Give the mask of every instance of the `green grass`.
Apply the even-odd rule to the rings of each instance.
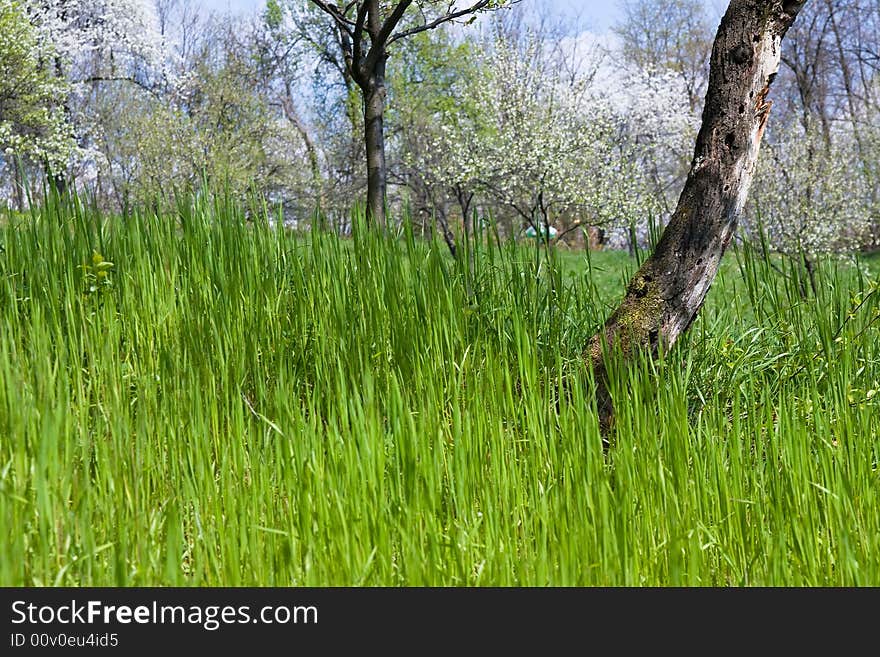
[[[533,250],[479,246],[472,272],[449,258],[443,245],[362,232],[353,240],[275,231],[221,202],[204,200],[174,216],[103,217],[93,209],[51,201],[41,214],[0,222],[0,585],[880,585],[880,347],[876,275],[842,264],[823,265],[818,298],[801,298],[796,284],[747,251],[729,257],[689,338],[661,362],[612,367],[618,413],[613,447],[605,454],[597,427],[589,374],[578,354],[614,303],[635,263],[622,253],[561,254],[549,260]]]

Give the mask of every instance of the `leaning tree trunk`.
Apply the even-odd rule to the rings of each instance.
[[[367,212],[369,220],[379,226],[385,226],[385,201],[387,181],[384,128],[384,113],[386,96],[385,75],[385,58],[383,54],[379,59],[374,70],[363,89],[364,100],[365,140],[368,173],[367,190]]]
[[[709,86],[691,168],[676,209],[655,250],[631,280],[624,300],[608,319],[602,331],[591,339],[586,354],[595,370],[601,427],[607,435],[613,421],[613,406],[609,391],[605,355],[613,348],[628,358],[642,349],[654,354],[671,346],[691,324],[704,301],[747,198],[771,104],[767,94],[779,67],[782,40],[805,1],[755,0],[732,0],[716,34],[711,60]]]

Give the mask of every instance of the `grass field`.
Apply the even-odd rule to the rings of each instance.
[[[617,418],[613,447],[604,453],[580,351],[619,296],[636,263],[621,253],[561,253],[551,258],[526,248],[475,247],[473,270],[450,260],[443,245],[362,233],[352,240],[275,231],[220,202],[205,201],[175,216],[102,217],[92,209],[53,202],[38,217],[5,216],[0,225],[0,585],[880,585],[880,309],[876,265],[823,264],[818,298],[801,298],[797,284],[748,251],[731,254],[688,338],[661,362],[613,367]]]

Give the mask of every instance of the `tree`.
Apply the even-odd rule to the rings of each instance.
[[[389,47],[400,40],[463,18],[473,19],[479,12],[497,8],[514,0],[477,0],[465,8],[457,9],[454,3],[437,0],[399,0],[395,2],[384,2],[380,0],[354,0],[350,2],[325,0],[309,0],[333,21],[340,35],[339,43],[344,53],[345,71],[361,90],[363,103],[365,148],[367,163],[367,217],[379,225],[385,224],[385,200],[387,185],[387,170],[385,148],[384,117],[386,102],[386,63],[389,56]],[[418,10],[419,18],[415,23],[404,23],[404,19],[411,6]]]
[[[261,22],[245,23],[226,17],[211,17],[196,22],[198,38],[188,37],[186,57],[176,63],[178,83],[171,89],[149,93],[137,86],[103,82],[94,84],[95,97],[89,105],[95,126],[93,136],[98,183],[120,208],[133,203],[173,202],[177,194],[187,195],[207,183],[211,189],[228,191],[234,198],[243,199],[255,188],[299,218],[314,212],[316,183],[313,168],[302,166],[313,154],[291,117],[296,118],[292,96],[286,88],[288,69],[278,70],[276,54],[265,50],[270,45]]]
[[[613,403],[609,390],[607,358],[610,350],[618,351],[628,358],[641,351],[656,354],[671,347],[694,320],[717,273],[723,255],[733,235],[748,196],[771,106],[768,95],[779,68],[782,41],[806,0],[732,0],[717,31],[710,63],[710,74],[702,121],[689,174],[675,211],[655,249],[630,281],[625,297],[587,347],[586,356],[593,365],[597,383],[597,399],[602,427],[607,433],[613,422]]]
[[[463,225],[468,218],[476,189],[466,181],[450,180],[447,165],[452,159],[444,138],[448,125],[459,137],[454,143],[468,148],[470,134],[464,127],[477,110],[467,92],[482,74],[478,45],[470,38],[456,39],[449,29],[422,33],[406,41],[406,55],[399,58],[390,78],[392,94],[389,104],[390,146],[389,183],[404,187],[413,222],[424,233],[438,229],[454,257],[457,252],[456,233],[453,229],[460,211]]]
[[[619,146],[619,157],[628,160],[627,168],[639,170],[641,179],[647,183],[647,189],[642,193],[651,197],[641,202],[641,209],[654,212],[647,217],[636,208],[634,213],[625,215],[637,225],[626,227],[630,233],[630,249],[635,249],[637,245],[632,238],[639,233],[647,233],[651,223],[658,225],[666,222],[673,212],[676,200],[675,194],[681,189],[688,171],[692,145],[699,127],[699,114],[682,106],[681,99],[689,94],[687,84],[676,71],[656,68],[648,70],[634,70],[615,78],[605,85],[611,96],[615,98],[614,111],[618,116],[619,134],[615,141]],[[669,107],[680,107],[679,111],[671,112]]]
[[[16,181],[14,192],[19,208],[23,205],[23,191],[15,158],[40,165],[51,175],[61,171],[66,167],[69,156],[75,149],[71,127],[61,105],[56,101],[66,98],[69,91],[66,81],[56,78],[52,70],[44,65],[56,55],[53,46],[30,21],[25,5],[14,0],[0,0],[0,154],[7,167],[15,167],[13,177]]]
[[[674,71],[684,82],[692,111],[697,108],[705,90],[706,77],[706,63],[711,50],[711,32],[702,0],[626,0],[623,4],[623,18],[613,29],[621,41],[622,54],[626,63],[643,71],[662,69]]]
[[[542,21],[521,22],[522,12],[510,12],[485,35],[464,34],[451,46],[443,30],[409,41],[404,65],[395,67],[388,122],[397,128],[389,137],[389,170],[409,189],[412,208],[428,227],[435,224],[454,253],[457,223],[468,238],[474,209],[491,218],[500,234],[514,235],[525,229],[542,234],[540,223],[557,229],[556,242],[579,239],[583,227],[599,227],[615,241],[628,234],[644,234],[649,224],[664,224],[675,204],[667,190],[683,182],[699,119],[692,112],[669,112],[686,94],[686,84],[676,72],[631,70],[622,75],[594,41]],[[640,218],[636,231],[631,231],[631,218]]]
[[[783,93],[773,109],[780,121],[766,135],[773,158],[759,169],[757,184],[746,220],[750,237],[764,230],[772,248],[797,260],[812,284],[813,257],[818,253],[870,248],[878,236],[877,209],[880,204],[876,147],[872,142],[877,127],[876,64],[876,38],[870,33],[880,25],[880,4],[874,0],[821,0],[804,7],[782,46],[782,66],[777,84]]]
[[[567,221],[568,225],[556,225],[561,235],[581,227],[607,225],[635,212],[634,204],[646,197],[640,191],[644,186],[638,171],[631,167],[632,154],[629,143],[621,131],[621,119],[605,100],[601,86],[593,84],[594,68],[586,65],[573,77],[562,70],[557,52],[535,30],[525,30],[521,44],[512,43],[509,35],[499,35],[481,48],[480,76],[472,76],[463,92],[471,106],[467,114],[458,107],[448,109],[441,117],[437,152],[441,153],[437,175],[448,186],[475,189],[516,219],[511,232],[530,227],[537,233],[549,232],[550,225]]]
[[[94,86],[104,84],[131,84],[151,91],[163,76],[164,48],[157,29],[155,8],[144,0],[27,0],[29,18],[38,30],[41,39],[52,44],[52,56],[43,58],[43,66],[58,80],[68,85],[70,92],[55,101],[72,127],[78,144],[77,158],[72,158],[62,167],[45,171],[60,188],[65,188],[78,173],[91,177],[95,174],[94,146],[100,126],[95,123],[91,104],[98,92]]]
[[[275,70],[273,84],[288,120],[302,128],[302,135],[312,141],[314,149],[310,156],[313,175],[316,160],[321,170],[322,181],[316,199],[320,205],[322,219],[338,230],[345,232],[351,220],[352,199],[362,195],[366,187],[365,171],[362,164],[364,147],[363,114],[359,89],[347,70],[343,43],[348,37],[334,21],[327,21],[325,13],[308,0],[267,0],[265,16],[268,58]],[[291,107],[291,100],[310,97],[310,106]],[[287,109],[299,110],[290,114]]]
[[[283,29],[284,15],[281,6],[274,0],[268,0],[261,18],[252,34],[247,35],[244,43],[238,44],[239,48],[247,51],[249,40],[256,55],[258,77],[256,81],[263,93],[273,98],[273,105],[279,108],[285,120],[301,137],[308,157],[312,188],[312,210],[316,207],[324,209],[326,203],[323,191],[324,184],[319,154],[309,127],[302,116],[295,95],[295,89],[300,71],[299,58],[290,56],[297,50],[299,44],[296,38]]]
[[[751,210],[743,228],[752,236],[764,240],[768,249],[795,260],[816,295],[815,263],[818,255],[853,252],[871,242],[870,226],[871,184],[861,167],[853,167],[853,154],[857,152],[858,146],[852,132],[843,127],[833,132],[830,146],[823,146],[824,137],[816,127],[805,136],[798,126],[792,126],[777,133],[777,143],[767,143],[767,155],[761,159],[752,195]],[[806,294],[806,285],[802,285],[802,292]]]

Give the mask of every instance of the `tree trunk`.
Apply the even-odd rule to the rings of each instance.
[[[364,99],[365,141],[368,173],[367,190],[367,218],[382,228],[385,224],[385,204],[387,181],[384,130],[384,113],[386,96],[385,77],[385,58],[384,53],[379,59],[373,72],[363,90]]]
[[[321,174],[320,163],[317,149],[309,133],[308,129],[296,110],[293,94],[289,81],[285,81],[285,95],[282,101],[282,106],[285,116],[298,132],[303,140],[309,161],[313,184],[316,190],[319,212],[324,213],[326,206],[324,192],[323,179]]]
[[[842,30],[836,15],[838,8],[832,0],[826,0],[832,32],[835,38],[835,43],[837,51],[841,77],[844,87],[853,136],[855,140],[862,169],[868,176],[871,168],[872,154],[866,152],[861,126],[858,105],[860,90],[856,90],[856,83],[846,55],[846,48]],[[870,191],[873,202],[877,202],[880,191],[873,186]]]
[[[20,212],[24,212],[25,208],[25,202],[26,196],[25,183],[23,171],[24,164],[16,157],[12,162],[13,172],[13,197],[15,205],[15,209]]]
[[[453,259],[457,258],[458,252],[455,237],[449,225],[448,216],[445,208],[440,204],[433,204],[435,209],[434,212],[435,221],[439,223],[443,237]]]
[[[609,349],[618,350],[627,358],[644,349],[655,356],[661,349],[668,349],[691,324],[704,301],[731,238],[747,198],[771,104],[766,98],[779,66],[782,39],[805,2],[772,0],[732,0],[718,30],[712,52],[709,86],[691,168],[676,209],[655,250],[633,277],[621,305],[611,314],[602,331],[590,340],[585,356],[592,362],[596,378],[600,423],[607,436],[613,422],[613,405],[609,391],[605,356]]]

